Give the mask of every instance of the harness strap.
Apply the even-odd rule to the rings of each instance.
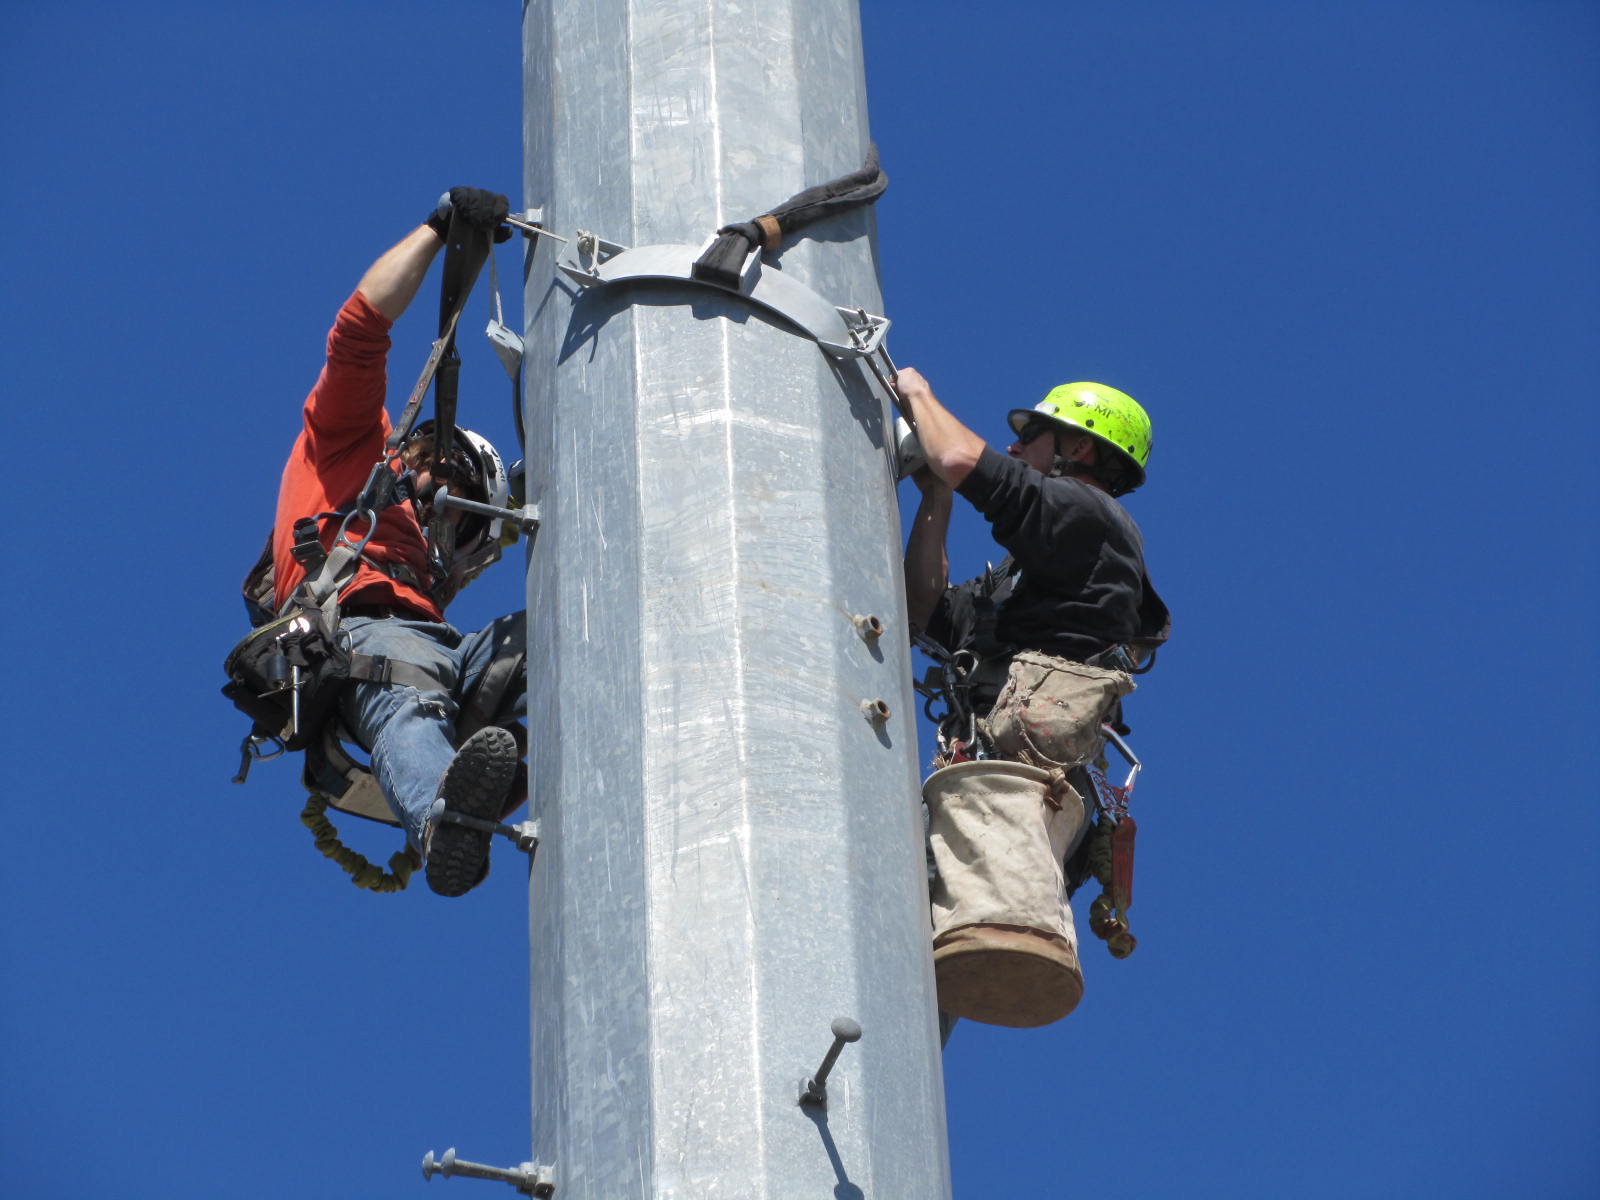
[[[514,652],[501,653],[497,647],[497,652],[481,675],[457,723],[458,734],[463,740],[480,729],[494,724],[505,698],[519,674],[525,668],[526,656],[525,649]]]
[[[327,616],[330,605],[336,605],[338,594],[353,576],[364,548],[364,541],[358,546],[339,541],[328,555],[320,571],[313,577],[308,577],[302,584],[305,600],[304,607],[321,610]]]
[[[448,690],[452,685],[452,681],[420,665],[379,655],[351,653],[349,675],[351,680],[422,689]]]
[[[377,560],[364,553],[360,557],[360,561],[395,581],[411,586],[419,591],[426,592],[427,588],[419,578],[416,572],[404,563],[390,562]]]
[[[997,630],[1000,607],[1010,598],[1016,571],[1012,557],[1008,555],[998,566],[987,566],[978,593],[973,599],[974,625],[970,649],[983,660],[1015,654],[1017,648],[1003,643],[999,639]]]

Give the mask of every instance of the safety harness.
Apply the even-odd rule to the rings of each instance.
[[[1081,660],[1087,665],[1121,670],[1133,675],[1143,675],[1153,668],[1157,652],[1170,635],[1170,614],[1151,583],[1147,572],[1142,572],[1139,607],[1137,611],[1138,633],[1124,642],[1108,645]],[[998,566],[988,565],[973,598],[974,627],[971,648],[981,664],[1006,661],[1024,647],[1003,641],[998,634],[999,612],[1013,592],[1019,571],[1009,554]]]
[[[429,580],[419,580],[406,565],[381,562],[365,553],[381,510],[416,500],[413,471],[395,469],[431,383],[435,393],[433,474],[443,488],[460,476],[451,455],[460,360],[454,335],[471,288],[490,253],[490,231],[470,225],[453,213],[446,237],[438,335],[402,413],[361,491],[348,507],[301,518],[294,524],[292,552],[306,576],[281,608],[276,608],[272,534],[242,587],[253,628],[226,657],[224,694],[254,722],[241,744],[240,767],[232,782],[244,784],[253,761],[267,761],[289,751],[306,751],[302,780],[311,796],[301,816],[321,852],[341,865],[357,887],[380,892],[402,890],[421,860],[412,846],[390,857],[387,873],[344,845],[326,814],[328,807],[391,825],[398,825],[369,769],[351,756],[343,745],[336,710],[340,692],[349,680],[432,689],[450,685],[421,665],[352,651],[340,629],[340,597],[362,563],[433,596],[442,608],[453,596],[454,526],[438,504],[428,530]],[[463,737],[491,722],[525,665],[525,649],[511,644],[496,647],[492,663],[466,701],[458,729]],[[339,522],[330,546],[323,546],[322,528],[325,521]],[[498,294],[491,338],[499,321]]]

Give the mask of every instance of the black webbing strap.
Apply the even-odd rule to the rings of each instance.
[[[450,425],[440,425],[447,430],[453,427],[456,373],[459,369],[459,357],[455,348],[455,331],[468,296],[489,253],[491,231],[469,225],[453,212],[447,233],[442,277],[439,334],[431,349],[429,357],[401,415],[386,443],[386,453],[393,455],[415,426],[429,385],[435,382],[436,375],[448,374],[448,398],[450,409]],[[454,364],[447,370],[443,365],[447,358]],[[440,392],[436,389],[436,407],[441,399]]]
[[[513,699],[525,691],[526,637],[526,612],[519,612],[496,623],[496,637],[490,662],[482,671],[475,686],[465,699],[457,723],[458,736],[464,739],[481,728],[501,722],[496,721],[509,698]]]
[[[879,166],[876,144],[871,144],[862,168],[821,185],[805,189],[771,211],[744,222],[727,225],[717,231],[718,236],[691,268],[694,278],[737,289],[746,256],[758,247],[776,255],[784,238],[820,220],[874,202],[887,186],[887,177]]]
[[[440,337],[449,342],[439,363],[435,383],[434,445],[432,475],[436,485],[451,486],[455,481],[452,453],[455,429],[460,358],[455,345],[455,328],[467,297],[491,249],[491,231],[462,222],[458,211],[453,210],[447,237],[446,261],[441,287],[440,314]],[[455,548],[455,525],[449,520],[446,510],[435,510],[429,532],[430,550],[438,565],[440,589],[448,588],[449,567]],[[442,592],[438,595],[441,605],[450,598]]]
[[[420,592],[427,592],[426,583],[419,578],[416,572],[403,562],[388,562],[375,559],[364,553],[360,556],[360,561],[391,579],[411,587]]]
[[[441,676],[417,664],[391,659],[385,656],[351,653],[348,677],[352,680],[398,686],[407,686],[422,690],[450,690],[454,681]]]

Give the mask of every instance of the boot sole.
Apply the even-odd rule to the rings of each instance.
[[[516,772],[518,754],[514,737],[504,729],[489,726],[472,735],[458,751],[441,780],[439,792],[449,810],[488,820],[500,820],[507,792]],[[425,878],[432,892],[452,898],[467,893],[485,877],[492,835],[443,820],[433,832],[426,861]]]

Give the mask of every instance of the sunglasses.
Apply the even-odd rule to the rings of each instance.
[[[1017,432],[1017,439],[1019,444],[1027,444],[1031,442],[1042,434],[1055,431],[1057,427],[1054,422],[1042,417],[1031,417],[1025,421]]]

